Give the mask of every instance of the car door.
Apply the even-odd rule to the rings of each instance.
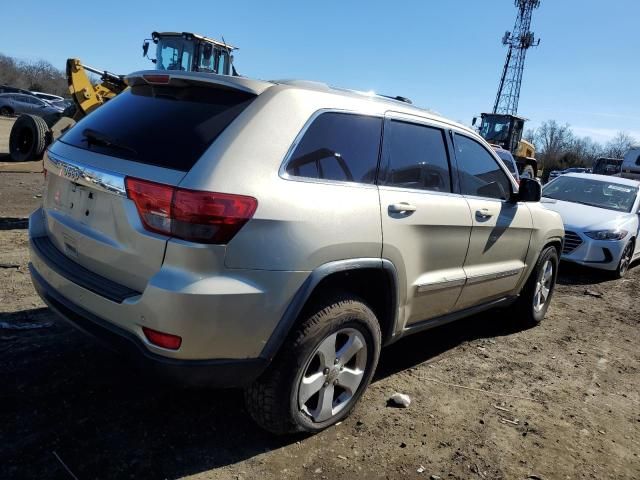
[[[453,309],[466,279],[463,267],[471,230],[471,217],[467,201],[453,190],[451,171],[451,144],[444,126],[411,116],[390,113],[385,120],[382,161],[379,176],[379,191],[381,206],[383,240],[382,257],[393,262],[397,269],[400,286],[399,299],[401,309],[399,327],[407,326],[448,313]]]
[[[467,200],[472,218],[472,227],[468,252],[463,265],[467,280],[455,308],[459,310],[512,294],[525,268],[525,262],[532,232],[532,216],[526,204],[510,201],[515,185],[503,166],[490,150],[470,136],[460,133],[454,133],[455,155],[461,193]]]
[[[14,97],[15,101],[15,109],[17,113],[32,114],[34,113],[34,106],[31,101],[29,97],[25,95],[19,94]]]

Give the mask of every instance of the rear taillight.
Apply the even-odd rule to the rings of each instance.
[[[189,190],[129,177],[125,180],[128,197],[135,203],[142,222],[146,229],[152,231],[194,242],[220,244],[228,243],[253,215],[257,207],[257,199],[248,196]]]

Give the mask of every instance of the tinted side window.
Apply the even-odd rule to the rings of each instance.
[[[329,112],[321,114],[313,121],[296,147],[286,168],[287,173],[292,176],[372,184],[375,181],[382,125],[382,118],[351,114]]]
[[[511,190],[511,184],[506,174],[487,150],[479,143],[467,137],[460,135],[455,135],[456,156],[459,174],[461,193],[467,195],[508,200]]]
[[[503,162],[512,174],[516,174],[515,167],[515,163],[513,158],[509,153],[498,151],[497,154],[503,161]]]
[[[444,132],[440,129],[393,120],[389,124],[389,128],[385,130],[385,140],[389,146],[384,148],[388,156],[384,184],[394,186],[435,191],[451,192],[451,186],[448,157],[445,142]]]

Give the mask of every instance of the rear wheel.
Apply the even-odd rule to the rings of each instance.
[[[337,295],[323,303],[320,307],[313,310],[286,341],[270,367],[258,380],[245,391],[245,400],[249,413],[260,426],[274,433],[282,434],[298,431],[317,432],[334,424],[347,416],[368,386],[378,362],[381,344],[381,334],[376,316],[366,304],[357,298],[343,295]]]
[[[543,319],[549,306],[556,282],[559,261],[557,249],[553,247],[546,247],[540,255],[534,269],[514,306],[513,311],[519,322],[526,326],[534,326],[540,323]]]
[[[634,248],[634,241],[632,238],[627,244],[624,249],[619,263],[617,269],[613,272],[615,278],[621,278],[625,276],[630,266],[633,254]]]
[[[11,158],[15,161],[27,161],[41,158],[44,151],[47,145],[47,138],[49,129],[46,123],[40,116],[22,114],[16,121],[11,129],[9,143]]]
[[[0,108],[0,115],[3,116],[9,116],[13,114],[13,111],[8,107],[5,106]]]

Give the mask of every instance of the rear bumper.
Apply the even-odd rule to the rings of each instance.
[[[48,239],[43,211],[39,209],[31,215],[29,223],[30,269],[34,285],[44,300],[67,321],[98,338],[114,349],[130,354],[142,364],[189,383],[217,386],[242,386],[250,383],[263,371],[272,355],[263,352],[297,290],[309,273],[254,270],[232,270],[217,266],[208,271],[206,262],[195,263],[188,255],[167,254],[162,266],[141,292],[123,288],[83,267],[59,251]],[[143,327],[180,336],[183,342],[178,350],[169,350],[150,343],[144,334]]]
[[[149,351],[137,336],[85,310],[59,294],[37,271],[30,262],[29,268],[35,289],[48,306],[68,323],[95,338],[107,347],[133,360],[136,365],[170,380],[186,385],[206,385],[214,387],[240,387],[248,385],[260,375],[268,365],[268,361],[263,358],[222,360],[180,360],[161,356]]]

